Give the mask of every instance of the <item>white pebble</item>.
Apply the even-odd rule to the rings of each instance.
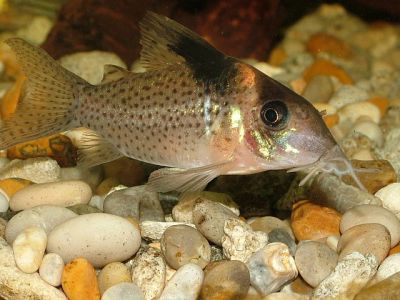
[[[130,283],[124,282],[113,286],[107,289],[103,295],[102,294],[101,300],[145,300],[143,293],[140,289],[135,283]]]
[[[383,134],[381,129],[378,124],[372,121],[366,120],[359,120],[361,121],[357,121],[353,128],[353,131],[358,132],[366,136],[370,139],[375,142],[378,147],[381,147],[383,143]]]
[[[378,124],[381,117],[381,113],[378,107],[370,102],[362,101],[363,102],[358,102],[345,105],[345,106],[338,110],[339,118],[341,122],[348,120],[354,124],[360,117],[369,117],[374,123]]]
[[[312,103],[315,108],[320,112],[321,112],[325,111],[327,115],[335,114],[337,110],[336,107],[335,107],[330,104],[321,102],[314,102],[316,103]]]
[[[330,248],[336,252],[337,252],[337,248],[339,240],[339,237],[335,235],[331,235],[326,238],[326,243],[328,246]]]
[[[13,244],[13,250],[16,263],[19,269],[26,273],[31,273],[36,272],[39,268],[41,264],[44,253],[46,248],[47,238],[46,232],[42,228],[38,227],[29,227],[19,234],[16,238]]]
[[[379,267],[374,279],[374,283],[381,281],[400,271],[400,253],[396,253],[387,257],[381,264]]]
[[[400,183],[396,182],[397,183],[392,183],[382,188],[375,193],[375,196],[381,199],[383,207],[391,211],[392,212],[400,219]]]
[[[204,276],[203,270],[198,265],[191,263],[185,265],[178,269],[174,275],[166,285],[159,299],[160,300],[196,300],[199,296]]]
[[[369,95],[366,91],[356,86],[350,85],[342,85],[335,93],[331,98],[329,101],[329,105],[330,104],[338,109],[346,105],[351,103],[355,103],[368,99]]]
[[[354,153],[351,157],[351,159],[360,160],[373,160],[375,159],[372,154],[370,150],[368,149],[361,149]]]
[[[56,287],[60,285],[61,283],[61,279],[64,267],[64,262],[62,258],[58,254],[54,253],[49,253],[44,256],[41,264],[39,270],[39,274],[42,279],[51,285]]]
[[[9,206],[9,198],[7,194],[1,189],[0,190],[0,212],[6,212],[8,210]]]
[[[103,211],[104,197],[102,196],[97,195],[93,195],[90,200],[88,204],[90,206],[97,208],[102,211]]]

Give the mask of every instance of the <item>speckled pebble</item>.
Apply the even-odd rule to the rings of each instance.
[[[299,272],[303,279],[309,284],[314,287],[318,286],[331,272],[335,267],[338,260],[338,256],[335,251],[334,251],[325,244],[320,242],[312,241],[306,241],[299,243],[295,256],[295,262]]]
[[[397,272],[389,277],[377,283],[368,286],[361,290],[356,296],[353,300],[391,300],[400,299],[400,272]]]
[[[400,253],[399,253],[388,256],[382,263],[381,263],[376,274],[373,281],[377,282],[381,281],[391,276],[396,273],[400,272]]]
[[[18,191],[11,197],[10,204],[11,210],[17,211],[31,208],[40,205],[53,205],[66,207],[81,203],[86,204],[90,200],[92,193],[90,186],[86,183],[82,181],[59,181],[55,182],[38,184],[28,186]]]
[[[248,223],[252,228],[255,231],[262,231],[266,233],[268,233],[275,229],[279,228],[283,229],[288,232],[293,239],[295,238],[291,228],[287,221],[286,222],[280,219],[273,216],[265,216],[263,217],[259,217],[249,220]]]
[[[101,267],[113,261],[122,261],[127,259],[136,253],[139,248],[141,242],[141,238],[139,230],[127,220],[121,217],[103,213],[93,213],[79,216],[69,220],[57,226],[50,233],[48,239],[47,251],[56,253],[63,257],[64,261],[68,262],[77,257],[82,257],[87,259],[96,267]]]
[[[39,274],[41,278],[49,284],[56,287],[60,285],[61,283],[61,279],[64,267],[64,263],[62,257],[55,253],[48,253],[43,257],[39,270]]]
[[[15,261],[19,269],[26,273],[31,273],[36,272],[39,268],[41,264],[44,253],[46,248],[47,236],[45,232],[42,228],[36,226],[27,228],[20,233],[16,238],[13,243],[13,249]]]
[[[254,253],[265,246],[268,242],[268,236],[265,232],[257,231],[253,231],[249,225],[243,221],[239,219],[230,219],[225,222],[224,229],[224,235],[222,238],[222,242],[223,252],[226,257],[232,260],[238,260],[244,262],[246,262],[250,257]]]
[[[264,296],[277,291],[286,283],[297,277],[298,273],[293,257],[290,255],[288,247],[282,243],[270,243],[252,255],[246,264],[249,268],[251,285],[256,288],[257,291]]]
[[[276,228],[269,232],[268,237],[268,242],[271,243],[276,242],[280,242],[286,244],[288,247],[291,255],[294,256],[294,255],[296,251],[296,245],[295,241],[285,229],[280,228]]]
[[[131,282],[131,275],[128,269],[123,263],[119,262],[112,262],[103,267],[103,269],[99,272],[97,277],[100,294],[103,294],[106,290],[115,285],[124,282]]]
[[[198,230],[186,225],[176,225],[168,228],[163,235],[160,242],[161,246],[161,250],[166,261],[171,268],[177,269],[190,262],[198,265],[203,269],[210,262],[211,250],[208,242],[201,234]]]
[[[201,291],[201,298],[204,300],[211,300],[218,299],[222,300],[237,299],[242,299],[247,295],[250,285],[250,275],[247,266],[242,262],[233,260],[229,261],[224,260],[210,264],[205,270],[205,276]]]
[[[104,294],[102,295],[101,300],[145,300],[143,293],[137,285],[133,283],[122,282],[113,286],[106,290]]]
[[[196,201],[193,210],[193,220],[196,227],[208,240],[218,245],[221,245],[224,232],[224,227],[225,221],[231,218],[237,219],[238,217],[232,211],[221,204],[208,200],[201,198]]]
[[[203,281],[204,277],[203,271],[197,264],[188,263],[178,269],[171,279],[167,283],[159,299],[160,300],[196,300],[199,296]]]
[[[160,240],[163,234],[169,227],[177,225],[187,225],[192,227],[196,227],[192,224],[188,224],[177,222],[168,222],[148,221],[144,221],[140,223],[141,234],[143,239],[150,240]]]
[[[390,249],[390,234],[386,227],[380,224],[374,223],[367,223],[354,226],[346,230],[340,238],[337,246],[337,250],[339,254],[339,259],[340,259],[353,252],[358,252],[364,255],[371,254],[375,256],[379,265],[387,255]]]
[[[376,223],[384,225],[389,231],[391,236],[391,247],[394,247],[400,240],[400,221],[393,213],[386,209],[382,207],[374,205],[360,205],[354,207],[346,212],[342,217],[340,225],[340,230],[342,233],[354,226],[361,224],[372,223]]]

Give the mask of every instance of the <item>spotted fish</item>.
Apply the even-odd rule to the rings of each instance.
[[[314,165],[314,170],[328,168],[338,172],[338,158],[344,166],[345,172],[354,172],[325,125],[318,111],[307,101],[289,89],[247,64],[221,53],[192,31],[165,17],[152,13],[148,13],[141,22],[142,43],[141,61],[147,72],[137,74],[113,65],[105,66],[103,83],[94,86],[65,69],[42,50],[33,46],[21,39],[13,38],[6,42],[13,49],[28,79],[16,113],[4,122],[0,130],[0,148],[4,149],[19,143],[79,127],[87,129],[79,141],[79,165],[92,166],[113,160],[121,156],[126,156],[150,163],[168,167],[154,172],[150,177],[148,185],[154,190],[164,192],[173,190],[182,191],[201,190],[213,179],[222,174],[249,174],[273,169],[304,168]]]

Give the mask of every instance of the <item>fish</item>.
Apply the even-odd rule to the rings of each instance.
[[[0,129],[0,149],[5,149],[19,143],[49,135],[79,128],[86,128],[78,142],[78,165],[89,167],[111,161],[123,156],[166,167],[155,171],[150,176],[147,184],[149,189],[160,192],[177,191],[182,192],[203,190],[211,180],[221,175],[251,174],[271,170],[290,169],[297,172],[311,167],[313,173],[320,171],[332,172],[339,175],[351,174],[362,187],[351,165],[331,134],[318,111],[306,100],[288,88],[248,64],[222,53],[194,32],[170,19],[149,11],[140,22],[141,38],[141,63],[146,71],[142,73],[135,73],[117,66],[105,65],[103,81],[97,85],[92,85],[64,68],[44,51],[19,38],[12,38],[5,41],[15,53],[27,78],[22,97],[14,114],[4,121]]]

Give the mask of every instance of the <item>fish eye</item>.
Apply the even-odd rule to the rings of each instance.
[[[278,100],[273,100],[275,101],[270,101],[265,103],[262,107],[260,113],[261,119],[266,126],[270,129],[277,130],[282,129],[286,125],[288,117],[288,111],[287,107],[283,102]]]

